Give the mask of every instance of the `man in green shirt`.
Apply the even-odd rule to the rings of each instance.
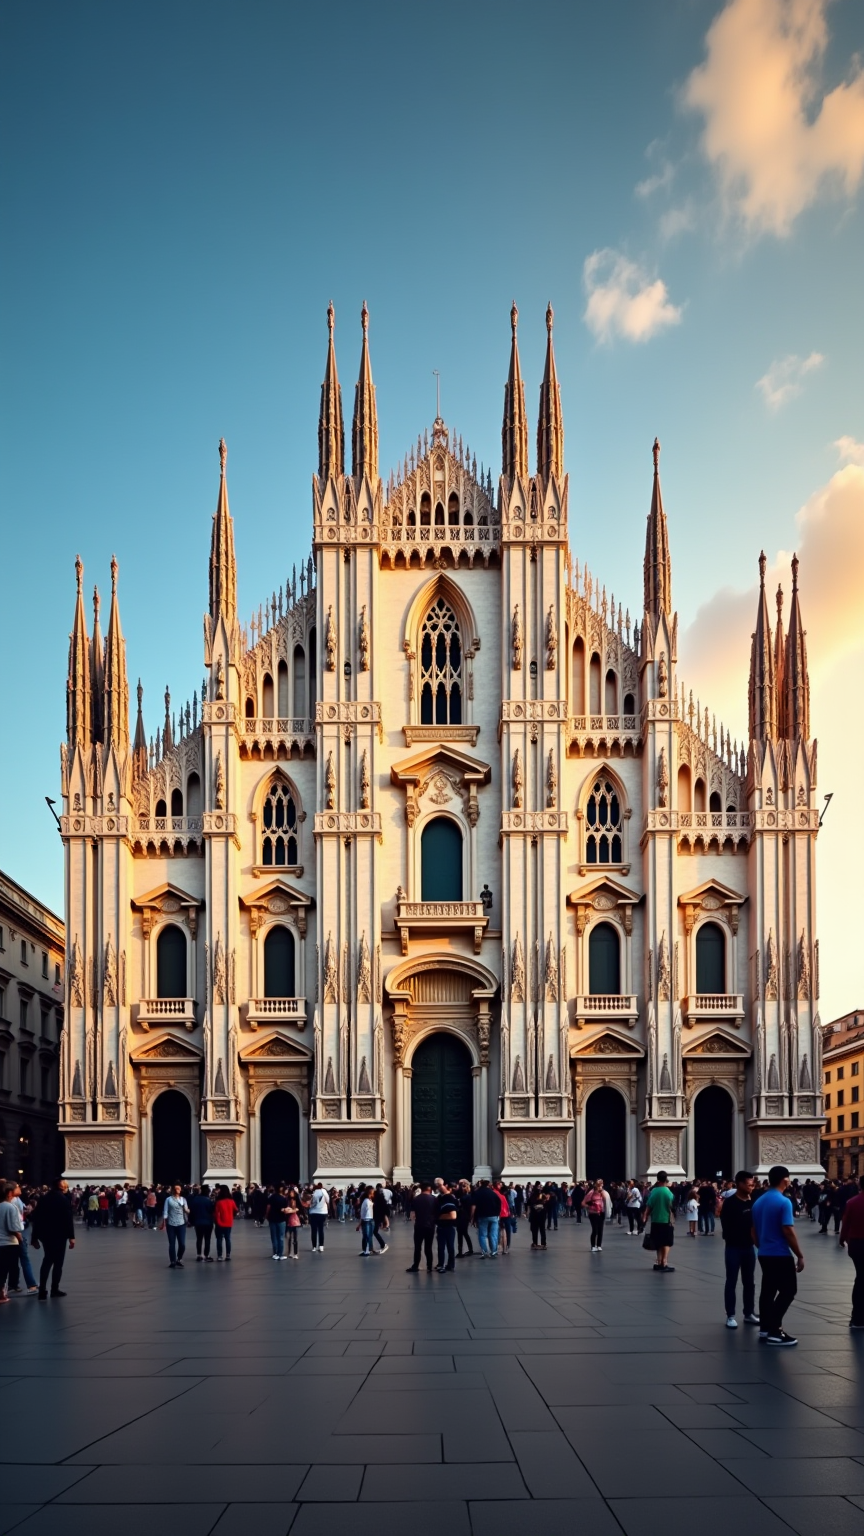
[[[674,1241],[674,1230],[673,1195],[668,1186],[668,1175],[664,1170],[657,1173],[657,1182],[648,1195],[646,1203],[646,1212],[651,1222],[651,1235],[652,1245],[656,1252],[657,1261],[654,1265],[654,1270],[667,1273],[674,1272],[674,1268],[667,1263],[670,1248]]]

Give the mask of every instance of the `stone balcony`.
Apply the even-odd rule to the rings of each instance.
[[[400,933],[402,953],[407,954],[411,934],[421,937],[434,934],[468,933],[472,935],[475,955],[480,953],[483,935],[489,920],[481,901],[425,902],[398,900],[394,925]]]
[[[277,717],[251,718],[247,717],[237,721],[240,757],[269,757],[314,754],[316,741],[314,720],[307,717]]]
[[[144,998],[138,1002],[137,1023],[147,1031],[153,1026],[180,1026],[192,1031],[195,1027],[195,1000],[191,998]]]
[[[502,533],[500,526],[490,525],[435,525],[395,526],[380,529],[381,553],[394,565],[398,559],[408,564],[418,561],[425,564],[427,560],[440,560],[443,549],[449,549],[455,562],[462,555],[467,555],[471,565],[478,556],[487,564],[491,555],[500,556]]]
[[[582,996],[577,996],[575,1000],[575,1016],[579,1024],[601,1022],[621,1022],[631,1028],[638,1018],[637,998],[635,994],[593,994]]]
[[[201,843],[204,825],[203,816],[161,816],[128,818],[128,835],[133,847],[146,851],[158,851],[159,847],[167,842],[173,850],[179,843],[184,849]]]
[[[601,714],[590,713],[568,717],[567,726],[568,749],[578,753],[617,750],[622,753],[627,748],[635,752],[641,741],[640,717],[635,714]]]
[[[742,994],[695,994],[681,1000],[682,1013],[688,1026],[703,1022],[722,1020],[733,1022],[736,1026],[744,1017],[744,999]]]
[[[247,1023],[253,1029],[257,1029],[261,1024],[270,1025],[281,1023],[304,1029],[306,1022],[306,997],[280,997],[254,998],[248,1001],[246,1016]]]

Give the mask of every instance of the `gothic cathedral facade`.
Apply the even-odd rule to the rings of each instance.
[[[739,748],[681,686],[657,442],[645,547],[643,612],[634,623],[570,554],[562,417],[549,311],[534,474],[529,473],[528,430],[514,306],[498,486],[439,418],[385,483],[379,476],[377,411],[364,306],[348,474],[331,310],[312,495],[314,556],[247,628],[239,623],[225,444],[212,534],[201,703],[171,713],[148,746],[139,687],[137,725],[130,741],[127,669],[114,562],[108,631],[86,627],[81,562],[67,678],[67,737],[61,749],[67,965],[59,1111],[67,1174],[76,1179],[328,1180],[505,1174],[516,1179],[732,1172],[784,1161],[798,1174],[820,1174],[821,1076],[815,893],[816,755],[796,568],[786,631],[780,593],[773,633],[762,575],[749,678],[749,742]]]

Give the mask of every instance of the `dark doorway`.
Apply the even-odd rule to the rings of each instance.
[[[453,1035],[442,1031],[424,1040],[414,1054],[411,1065],[412,1127],[411,1163],[413,1179],[419,1180],[471,1178],[473,1170],[473,1090],[471,1058],[467,1048]]]
[[[263,1184],[299,1183],[300,1173],[299,1141],[300,1129],[299,1105],[295,1097],[284,1090],[274,1089],[262,1101],[260,1117],[261,1159],[261,1180]]]
[[[696,937],[696,955],[697,993],[701,995],[712,994],[725,994],[725,940],[722,932],[715,923],[705,923],[698,929]]]
[[[700,1179],[712,1179],[719,1175],[731,1177],[733,1173],[733,1104],[729,1092],[717,1085],[710,1085],[699,1092],[694,1104],[694,1175]]]
[[[609,1086],[604,1086],[592,1091],[586,1103],[586,1174],[589,1179],[602,1178],[607,1185],[612,1181],[620,1181],[626,1177],[626,1118],[627,1110],[624,1099],[617,1090]]]
[[[188,1183],[191,1178],[191,1138],[192,1130],[191,1107],[188,1099],[178,1090],[165,1090],[154,1102],[152,1116],[153,1156],[153,1182],[159,1184]]]

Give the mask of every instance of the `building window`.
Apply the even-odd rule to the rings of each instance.
[[[826,1093],[824,1100],[824,1105],[826,1109],[831,1109],[831,1095]]]
[[[620,995],[620,948],[618,935],[614,927],[608,923],[600,923],[592,928],[589,935],[589,991],[591,995]]]
[[[42,977],[47,980],[49,976],[48,964],[49,960],[47,952],[42,952]]]
[[[281,924],[270,929],[264,941],[264,995],[268,998],[279,998],[295,996],[295,950],[293,936],[289,929]]]
[[[854,1085],[851,1090],[851,1102],[855,1103],[859,1102],[860,1090],[858,1086]]]
[[[841,1065],[836,1069],[837,1077],[837,1081],[843,1080],[845,1076],[845,1067]]]
[[[40,1093],[43,1101],[48,1101],[50,1098],[50,1068],[45,1065],[41,1065],[40,1070]]]
[[[27,945],[26,940],[20,940],[20,961],[23,966],[27,966],[29,962],[27,956]]]
[[[187,971],[186,939],[182,930],[174,924],[169,924],[160,931],[157,941],[157,998],[182,998],[186,996]]]
[[[825,1071],[824,1076],[826,1084],[831,1082],[831,1069]]]
[[[420,723],[442,725],[462,723],[462,647],[458,622],[452,609],[443,598],[439,598],[432,606],[421,628],[420,657]]]
[[[831,1134],[831,1119],[827,1118],[825,1125],[825,1135],[827,1136]]]
[[[262,865],[267,866],[295,866],[299,863],[298,852],[298,819],[295,801],[288,786],[282,779],[276,779],[271,785],[264,802],[263,810]]]
[[[842,1133],[845,1129],[845,1116],[840,1114],[837,1118],[837,1132]]]
[[[859,1128],[859,1112],[853,1112],[851,1116],[851,1128],[854,1130]]]
[[[461,901],[463,897],[463,849],[462,836],[458,825],[448,817],[435,817],[424,826],[421,838],[421,901]]]
[[[21,1057],[19,1064],[19,1075],[20,1093],[22,1097],[28,1096],[29,1092],[29,1074],[30,1062],[28,1057]]]
[[[50,1038],[50,1010],[44,1007],[40,1009],[40,1031],[43,1038]]]
[[[859,1075],[859,1065],[860,1065],[858,1061],[854,1061],[851,1065],[850,1071],[850,1075],[855,1076]]]
[[[29,1031],[28,1014],[28,1000],[23,998],[19,1002],[19,1022],[21,1030]]]
[[[609,779],[596,779],[586,806],[586,864],[618,864],[622,862],[623,837],[620,798],[614,785]]]
[[[836,1102],[838,1107],[842,1107],[845,1102],[845,1095],[844,1090],[838,1090]]]
[[[59,963],[55,963],[54,980],[55,987],[61,985],[61,967]]]
[[[698,930],[696,936],[696,994],[725,994],[726,987],[725,972],[725,939],[721,930],[715,923],[705,923]]]
[[[0,952],[5,951],[5,928],[0,924]]]

